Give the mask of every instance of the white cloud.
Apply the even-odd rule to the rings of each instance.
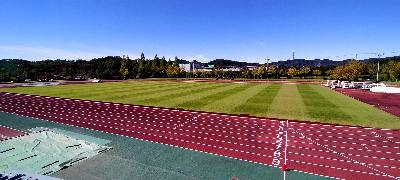
[[[9,58],[18,58],[30,60],[56,59],[85,59],[87,60],[98,57],[122,55],[130,55],[131,59],[138,57],[137,55],[130,53],[122,51],[108,49],[96,50],[83,50],[85,49],[70,50],[53,48],[43,47],[19,46],[0,45],[0,59]]]

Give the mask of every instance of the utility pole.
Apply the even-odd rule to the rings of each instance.
[[[379,76],[380,64],[381,56],[385,55],[383,54],[385,53],[379,54],[381,53],[362,53],[365,54],[373,54],[378,56],[378,63],[376,77],[377,75],[376,79],[377,83],[379,80]]]
[[[383,54],[385,53],[381,54],[378,54],[378,60],[377,73],[377,78],[376,80],[378,83],[379,79],[379,74],[380,64],[381,56],[385,55]]]
[[[266,69],[268,70],[269,64],[270,59],[268,59],[270,58],[266,59],[267,63]]]

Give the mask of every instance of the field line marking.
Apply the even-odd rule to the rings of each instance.
[[[377,169],[371,167],[367,165],[365,164],[367,163],[363,163],[348,157],[344,155],[343,154],[345,153],[340,153],[329,148],[324,145],[321,144],[304,135],[303,133],[299,132],[292,128],[289,129],[291,129],[295,132],[299,134],[304,138],[308,140],[313,142],[313,143],[326,149],[329,151],[330,151],[352,161],[356,164],[359,164],[375,171],[379,172],[381,174],[385,175],[394,179],[400,179],[399,177],[393,176],[383,172]]]

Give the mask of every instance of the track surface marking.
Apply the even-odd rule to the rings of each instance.
[[[287,129],[285,120],[248,117],[179,110],[90,101],[6,93],[0,93],[0,111],[42,119],[46,120],[145,140],[198,151],[205,152],[271,166],[281,167],[284,158],[285,133],[281,132]],[[344,179],[400,179],[400,131],[379,129],[294,122],[289,122],[287,156],[287,168],[299,171],[330,177]]]

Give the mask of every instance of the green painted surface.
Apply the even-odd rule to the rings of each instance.
[[[73,132],[71,131],[67,131],[62,129],[54,128],[50,129],[43,127],[37,127],[33,128],[27,130],[30,132],[35,132],[47,130],[50,130],[64,135],[78,139],[83,140],[94,143],[100,145],[105,145],[111,142],[111,141],[108,140],[95,137],[82,134]]]
[[[113,149],[89,159],[81,162],[71,167],[50,175],[64,179],[84,180],[89,179],[125,179],[129,180],[136,179],[143,179],[150,180],[163,179],[167,180],[186,179],[228,180],[232,177],[249,180],[268,179],[282,179],[282,173],[280,169],[214,155],[182,149],[160,144],[153,143],[85,129],[19,116],[4,113],[0,113],[0,124],[22,130],[26,130],[30,128],[39,127],[56,128],[112,141],[106,145],[112,147]],[[327,179],[322,177],[302,173],[293,171],[289,171],[287,180],[294,179],[308,179],[312,180],[317,179]]]

